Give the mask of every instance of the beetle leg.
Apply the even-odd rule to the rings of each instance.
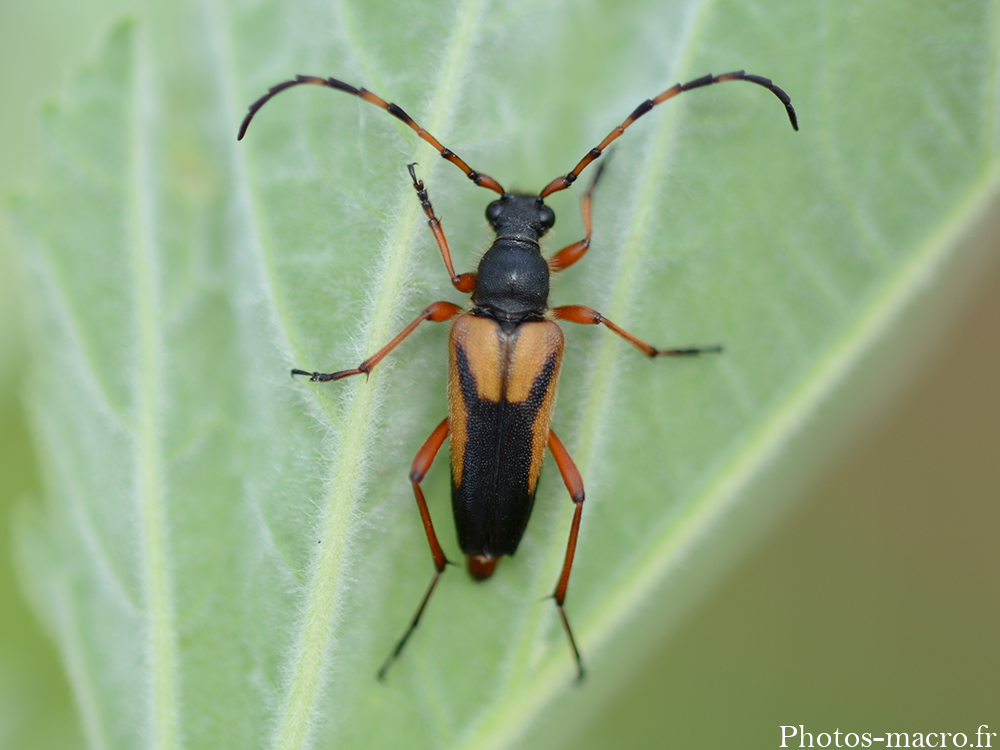
[[[438,541],[420,484],[430,467],[449,432],[449,421],[447,417],[434,430],[415,456],[411,469],[410,476],[421,518],[434,561],[436,571],[409,625],[377,673],[377,679],[383,680],[388,669],[400,654],[409,638],[416,628],[434,589],[441,575],[449,563]]]
[[[476,277],[475,273],[464,273],[459,276],[455,273],[447,240],[442,228],[440,221],[435,214],[423,181],[417,178],[414,168],[416,163],[412,163],[407,166],[417,195],[425,214],[428,218],[428,224],[434,236],[440,251],[447,271],[454,287],[459,291],[465,293],[470,293],[474,290]]]
[[[589,248],[591,240],[591,208],[592,194],[604,170],[608,160],[601,162],[597,171],[581,201],[581,209],[585,233],[585,238],[565,247],[548,259],[549,271],[554,273],[562,270],[572,265],[582,258]]]
[[[553,595],[576,661],[578,672],[577,680],[582,680],[584,676],[583,662],[565,611],[564,604],[577,543],[585,495],[582,477],[569,453],[554,431],[549,431],[548,445],[575,507],[562,570]]]
[[[569,305],[551,309],[551,312],[559,319],[585,325],[593,325],[602,324],[637,348],[649,357],[654,358],[660,356],[694,356],[706,353],[719,353],[723,350],[721,345],[702,346],[695,346],[667,349],[658,349],[640,339],[609,320],[594,309],[579,305]]]
[[[336,381],[350,376],[364,373],[367,377],[373,368],[424,321],[443,322],[449,320],[463,312],[462,308],[452,303],[445,301],[437,301],[430,305],[387,344],[372,356],[365,360],[357,367],[352,369],[330,373],[310,372],[298,369],[291,370],[291,375],[302,375],[309,376],[310,380],[316,382]]]

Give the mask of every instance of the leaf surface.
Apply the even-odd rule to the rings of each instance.
[[[36,432],[47,463],[48,513],[21,522],[19,544],[34,601],[58,640],[92,747],[388,747],[499,747],[524,736],[556,701],[579,722],[692,598],[712,584],[716,565],[768,524],[780,502],[762,495],[760,482],[822,403],[954,255],[957,237],[995,193],[998,175],[998,4],[908,3],[905,31],[893,3],[858,9],[802,4],[783,9],[718,2],[607,4],[456,3],[238,3],[149,5],[136,22],[117,27],[98,58],[44,117],[45,166],[39,189],[15,208],[35,301],[35,371],[31,386]],[[465,161],[512,189],[535,191],[566,171],[643,100],[674,82],[739,68],[772,78],[792,96],[803,130],[793,133],[777,100],[758,87],[736,82],[694,91],[653,110],[623,136],[595,197],[594,242],[586,259],[554,280],[552,304],[588,304],[656,346],[722,343],[723,356],[649,362],[608,331],[570,327],[555,428],[576,458],[589,492],[567,608],[593,673],[582,690],[565,698],[574,672],[556,612],[546,600],[559,573],[572,509],[554,465],[546,463],[534,517],[519,551],[480,586],[456,569],[445,575],[420,627],[384,686],[373,675],[415,608],[433,570],[406,471],[413,454],[445,413],[445,327],[426,324],[370,376],[323,386],[288,380],[289,367],[326,371],[355,366],[433,299],[461,300],[449,285],[404,167],[415,160],[450,240],[458,271],[471,270],[489,241],[481,211],[490,198],[386,113],[341,93],[304,86],[281,94],[261,111],[241,144],[234,137],[244,107],[270,86],[297,73],[333,75],[396,102]],[[460,561],[449,514],[447,463],[443,453],[423,486],[446,553]],[[549,250],[580,238],[579,185],[548,200],[559,217]]]

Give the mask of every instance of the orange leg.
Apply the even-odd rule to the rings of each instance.
[[[552,596],[555,601],[577,664],[579,681],[584,678],[584,669],[581,655],[567,617],[564,606],[569,580],[575,553],[585,497],[583,481],[579,471],[565,447],[555,433],[550,430],[548,442],[549,448],[556,462],[561,475],[575,505],[575,509],[565,555],[562,571]]]
[[[439,301],[431,304],[423,311],[385,346],[358,366],[352,369],[330,373],[310,372],[298,369],[293,369],[290,374],[309,376],[311,381],[318,382],[336,381],[350,376],[364,373],[367,377],[373,368],[424,321],[443,322],[449,320],[463,312],[462,308],[452,303],[444,301]]]
[[[549,270],[554,273],[562,270],[572,265],[581,259],[589,248],[592,233],[591,210],[592,194],[605,168],[607,160],[601,163],[590,185],[581,200],[581,208],[585,234],[583,239],[565,247],[559,251],[548,260]]]
[[[464,273],[459,276],[455,273],[448,243],[439,220],[436,216],[423,182],[416,177],[414,163],[407,166],[422,207],[428,219],[428,224],[434,236],[453,286],[460,292],[467,293],[474,291],[476,277],[475,273]]]
[[[551,309],[552,313],[559,319],[585,325],[593,325],[602,324],[637,348],[649,357],[654,358],[660,356],[694,356],[706,353],[720,353],[723,348],[719,345],[713,345],[700,347],[696,346],[670,349],[658,349],[647,343],[610,321],[594,309],[579,305],[569,305]]]
[[[411,469],[410,476],[421,518],[435,564],[435,573],[408,627],[397,642],[393,650],[383,663],[377,674],[377,678],[381,681],[392,664],[398,657],[417,626],[440,577],[449,562],[438,541],[420,484],[433,462],[449,431],[449,422],[446,417],[435,429],[415,456]]]

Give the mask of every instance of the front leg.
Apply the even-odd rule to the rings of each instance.
[[[423,210],[428,219],[428,224],[433,234],[453,286],[459,291],[465,293],[471,293],[475,287],[476,274],[471,272],[460,274],[455,272],[448,243],[439,219],[435,213],[423,181],[417,178],[414,167],[415,163],[408,164],[408,169]]]
[[[591,242],[592,232],[591,209],[592,195],[608,161],[600,164],[590,185],[581,200],[581,210],[585,234],[584,238],[563,248],[551,257],[547,262],[552,273],[560,271],[574,264],[582,258],[588,250]]]

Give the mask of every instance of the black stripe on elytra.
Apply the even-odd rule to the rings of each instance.
[[[460,546],[465,554],[498,556],[514,554],[526,528],[534,502],[534,492],[528,492],[534,440],[533,427],[555,373],[558,352],[553,352],[536,374],[527,398],[524,402],[510,403],[502,393],[500,403],[478,397],[476,379],[463,346],[457,345],[456,359],[460,388],[466,409],[466,442],[463,455],[452,459],[462,462],[462,482],[458,487],[453,483],[452,500]]]

